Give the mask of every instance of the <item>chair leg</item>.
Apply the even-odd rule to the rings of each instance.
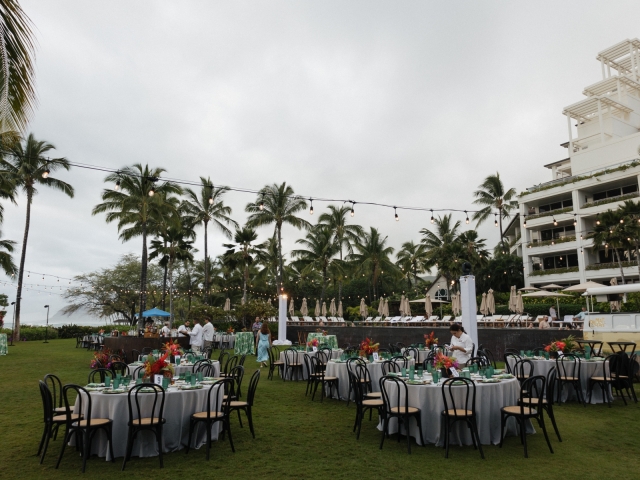
[[[91,436],[89,431],[83,432],[82,462],[82,473],[85,473],[86,469],[86,465],[87,459],[90,455],[90,446]]]
[[[114,463],[115,459],[113,449],[113,442],[112,437],[113,439],[112,432],[112,424],[109,424],[107,428],[108,441],[109,445],[109,451],[111,458],[111,462]]]
[[[381,440],[380,445],[380,450],[382,450],[386,432],[387,432],[388,424],[388,420],[385,415],[385,417],[383,420],[383,424]]]
[[[521,434],[524,448],[524,454],[525,458],[528,458],[528,452],[526,434],[525,424],[525,420],[523,417],[520,421]]]
[[[208,462],[210,458],[211,440],[211,432],[212,424],[208,422],[207,421],[206,428],[206,459]]]
[[[69,441],[70,440],[72,431],[67,430],[65,433],[65,437],[62,446],[55,469],[56,468],[57,470],[59,466],[63,457],[66,445]]]
[[[504,432],[506,421],[506,419],[504,413],[501,413],[501,438],[499,446],[501,449],[503,445],[504,436]]]
[[[247,406],[245,412],[247,416],[250,430],[251,433],[253,438],[255,439],[255,435],[253,423],[252,416],[251,406]]]
[[[558,429],[553,411],[553,408],[550,404],[546,410],[548,414],[551,421],[553,427],[560,443],[562,440]]]
[[[157,433],[156,431],[158,445],[159,457],[160,468],[164,468],[163,459],[163,428],[160,424],[157,428]]]
[[[359,436],[360,436],[363,414],[362,407],[358,406],[356,420],[358,428],[357,429],[357,440],[359,440]]]
[[[48,423],[45,423],[44,426],[43,432],[37,453],[36,455],[40,457],[42,450],[45,443],[45,439],[50,435],[51,427]],[[41,462],[42,464],[42,458],[41,460],[40,464]]]
[[[233,443],[232,436],[231,432],[229,419],[227,417],[226,422],[226,428],[229,436],[229,440],[231,448],[233,453],[235,453],[235,448]]]
[[[416,416],[416,419],[418,427],[420,438],[420,442],[423,447],[425,447],[425,442],[421,425],[421,416]]]
[[[444,444],[445,452],[445,458],[448,458],[449,452],[449,444],[450,426],[449,419],[445,417],[445,446]]]
[[[240,409],[236,409],[239,421],[240,427],[243,428],[243,426],[240,413]]]
[[[546,428],[542,412],[539,412],[538,421],[539,424],[544,433],[545,439],[547,443],[551,453],[554,453],[552,448],[548,434]]]
[[[475,416],[472,420],[472,435],[474,435],[481,455],[481,459],[485,459],[481,443],[479,437],[479,435],[476,421]]]

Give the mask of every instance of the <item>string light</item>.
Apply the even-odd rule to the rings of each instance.
[[[469,219],[467,211],[465,210],[464,212],[466,216],[466,218],[465,223],[468,224],[469,224]]]
[[[309,201],[310,199],[310,209],[309,211],[310,215],[313,215],[314,211],[313,206],[313,201],[310,197]]]
[[[213,195],[210,195],[208,201],[208,202],[211,206],[214,202]]]
[[[352,206],[350,214],[352,218],[353,216],[354,218],[355,213],[354,208],[355,202],[352,202]]]
[[[259,209],[260,211],[264,210],[264,194],[262,194],[260,200],[259,205]]]
[[[553,225],[556,226],[559,224],[557,222],[554,216],[553,219]]]
[[[394,205],[393,209],[394,207],[395,219],[397,221],[399,221],[399,217],[397,213],[396,207]]]
[[[497,227],[498,227],[498,225],[497,214],[494,214],[494,226]]]
[[[430,220],[431,224],[434,224],[434,222],[433,209],[431,209],[431,216]]]
[[[523,227],[526,228],[527,228],[526,214],[525,216],[524,214],[524,220]]]
[[[596,217],[596,225],[600,225],[599,214],[597,214]]]
[[[577,218],[575,213],[574,216],[573,225],[576,226],[577,224]]]
[[[114,185],[114,190],[118,191],[120,187],[120,180],[119,178],[116,182],[115,187]]]
[[[149,196],[152,197],[154,196],[155,192],[153,187],[151,187],[148,193]]]
[[[41,175],[42,177],[42,178],[46,179],[49,177],[50,171],[49,166],[48,168],[49,160],[47,160],[47,163],[45,168]]]

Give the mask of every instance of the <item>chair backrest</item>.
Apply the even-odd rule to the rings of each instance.
[[[442,386],[442,394],[443,398],[445,415],[456,417],[461,416],[465,416],[466,411],[471,411],[475,416],[476,394],[476,387],[474,382],[470,379],[458,377],[445,380]]]
[[[317,356],[305,356],[305,360],[308,357],[311,369],[309,372],[315,374],[317,380],[324,380],[325,372],[324,366],[321,361]],[[350,369],[348,372],[350,373]]]
[[[39,379],[39,387],[41,395],[43,406],[43,412],[44,422],[47,423],[51,422],[54,415],[53,411],[55,407],[53,401],[51,392],[48,387],[46,383]]]
[[[555,400],[555,388],[557,376],[557,372],[556,367],[552,367],[547,374],[546,379],[546,396],[547,404],[553,405]]]
[[[133,371],[132,378],[134,380],[136,380],[145,374],[145,367],[143,366],[139,366]]]
[[[251,377],[248,390],[247,397],[247,403],[249,406],[253,406],[255,395],[256,390],[259,382],[261,372],[258,368]]]
[[[225,350],[221,350],[218,360],[220,364],[221,370],[222,371],[224,371],[224,368],[229,357],[229,353],[224,351]]]
[[[239,359],[238,364],[239,365],[244,366],[244,363],[247,356],[246,354],[242,354]]]
[[[233,355],[226,361],[223,372],[224,370],[225,375],[230,375],[231,370],[237,366],[239,361],[239,356],[237,355]]]
[[[75,408],[79,414],[83,415],[83,419],[87,422],[85,426],[90,429],[92,417],[92,398],[88,391],[79,385],[72,384],[68,384],[63,387],[63,395],[66,419],[67,424],[67,428],[76,421],[73,415]]]
[[[192,369],[192,371],[195,373],[202,370],[200,369],[204,366],[212,364],[213,363],[209,360],[208,359],[204,359],[197,361],[194,365]]]
[[[56,375],[52,374],[48,374],[44,376],[44,381],[49,390],[50,391],[53,403],[53,408],[58,408],[63,406],[62,389],[62,384],[60,380]]]
[[[319,349],[319,352],[323,352],[327,356],[329,360],[332,358],[332,349],[329,347],[323,347]]]
[[[356,364],[365,364],[363,359],[359,358],[349,358],[346,363],[348,372],[356,374],[355,368],[356,369]]]
[[[405,348],[406,347],[404,343],[401,342],[397,342],[395,345],[398,352],[401,352],[403,348]]]
[[[407,368],[408,364],[408,360],[405,356],[401,355],[395,355],[397,356],[393,356],[391,360],[397,363],[398,363],[399,367],[403,368]]]
[[[519,359],[515,364],[512,371],[516,378],[522,382],[527,378],[534,376],[534,365],[532,361],[528,359]]]
[[[386,376],[388,373],[393,372],[400,372],[400,366],[394,361],[388,360],[382,361],[381,368],[383,376]]]
[[[357,405],[361,405],[364,398],[364,389],[362,384],[359,380],[358,376],[354,373],[348,372],[349,379],[349,383],[353,388],[354,401]]]
[[[481,356],[487,359],[487,365],[492,365],[496,369],[496,365],[494,357],[492,352],[489,350],[485,348],[480,348],[478,352],[478,356]]]
[[[366,386],[365,389],[365,394],[368,390],[368,386],[371,385],[371,379],[369,370],[365,363],[359,363],[355,365],[355,373],[358,378],[364,382]]]
[[[538,411],[542,407],[542,403],[545,398],[546,378],[542,375],[530,377],[524,380],[521,385],[521,400],[528,400],[525,402],[520,402],[521,415],[524,415],[526,407],[530,407]]]
[[[419,350],[414,347],[409,347],[404,350],[404,356],[408,358],[409,358],[413,357],[416,361],[417,363],[419,356]]]
[[[133,426],[153,425],[158,423],[163,418],[165,397],[165,391],[160,385],[149,383],[144,383],[139,385],[135,385],[128,393],[128,408],[129,416],[128,425]],[[150,419],[148,424],[142,424],[142,418]],[[144,409],[141,405],[141,398],[144,398]],[[152,394],[153,401],[149,403],[149,398]],[[144,388],[145,392],[141,392]]]
[[[506,348],[504,352],[505,356],[506,355],[510,354],[519,355],[520,352],[518,350],[511,348]]]
[[[392,406],[400,407],[404,406],[405,407],[404,411],[408,411],[408,392],[406,383],[401,379],[394,376],[389,376],[385,375],[380,378],[379,383],[381,393],[386,414],[390,414]],[[391,386],[395,386],[395,391],[392,390]]]
[[[510,364],[509,361],[510,358],[514,360],[511,361],[517,362],[516,363],[522,359],[519,355],[520,354],[510,353],[505,353],[503,357],[505,365],[505,369],[506,369],[508,373],[513,374],[513,369]]]
[[[104,383],[105,379],[107,375],[111,378],[115,377],[114,373],[110,369],[99,368],[94,370],[89,373],[88,378],[88,383]]]
[[[290,365],[299,364],[300,362],[300,357],[299,359],[300,352],[292,348],[287,348],[284,353],[284,358],[285,366],[287,367]]]
[[[474,365],[478,365],[478,367],[488,366],[488,360],[486,357],[482,356],[477,356],[479,357],[472,357],[467,361],[465,365],[467,366]]]
[[[563,356],[559,356],[556,360],[556,366],[558,373],[560,377],[574,377],[580,381],[581,375],[581,359],[575,355],[568,353]]]
[[[149,347],[144,347],[142,350],[142,355],[147,355],[152,353],[153,349]]]
[[[326,353],[326,351],[321,350],[316,352],[316,357],[320,360],[321,364],[326,366],[326,365],[331,357],[331,356]]]
[[[231,395],[235,395],[240,399],[241,393],[241,387],[243,379],[244,373],[244,366],[238,365],[229,370],[228,377],[234,380],[233,388],[231,391]]]
[[[111,370],[114,374],[119,374],[122,376],[126,376],[128,371],[127,364],[121,361],[111,362]]]
[[[135,349],[132,349],[132,361],[139,361],[139,357],[141,356],[141,352]]]
[[[110,363],[118,362],[122,362],[123,361],[122,357],[118,354],[111,354],[109,358]]]
[[[206,360],[211,358],[212,349],[212,346],[210,345],[203,349],[203,354]]]
[[[229,378],[224,378],[210,386],[207,395],[207,420],[211,420],[211,412],[220,412],[224,415],[228,415],[230,400],[231,402],[231,398],[228,394],[226,400],[221,393],[221,388],[223,393],[233,389],[233,379]]]

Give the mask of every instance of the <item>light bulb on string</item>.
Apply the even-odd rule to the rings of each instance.
[[[559,224],[557,222],[554,216],[553,219],[553,225],[556,226]]]
[[[575,226],[577,225],[577,221],[576,214],[574,214],[574,218],[573,225]]]
[[[527,228],[526,217],[526,215],[524,215],[524,220],[523,227],[526,228]]]
[[[114,190],[118,191],[120,187],[120,180],[119,178],[116,182],[115,187],[114,185]]]
[[[464,212],[466,216],[466,218],[465,223],[468,224],[469,224],[469,219],[467,211],[465,210]]]
[[[311,216],[312,215],[314,214],[313,201],[310,197],[309,201],[310,199],[310,208],[309,212]]]
[[[430,223],[433,224],[434,224],[434,222],[433,209],[430,209],[431,213]]]
[[[397,213],[396,207],[394,205],[393,209],[394,207],[395,219],[397,221],[399,221],[399,217]]]
[[[149,197],[153,197],[155,193],[154,189],[153,188],[153,187],[149,189],[148,195]]]
[[[352,206],[350,214],[352,218],[355,214],[354,208],[355,202],[352,202]]]
[[[600,225],[599,214],[597,214],[596,217],[596,225]]]
[[[259,203],[259,210],[264,210],[264,195],[262,195]]]
[[[208,202],[211,206],[214,202],[213,197],[214,196],[210,195],[208,201]]]

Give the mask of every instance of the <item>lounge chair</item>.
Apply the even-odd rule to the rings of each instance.
[[[303,318],[304,322],[309,323],[313,323],[314,321],[312,317],[308,316],[303,316]]]

